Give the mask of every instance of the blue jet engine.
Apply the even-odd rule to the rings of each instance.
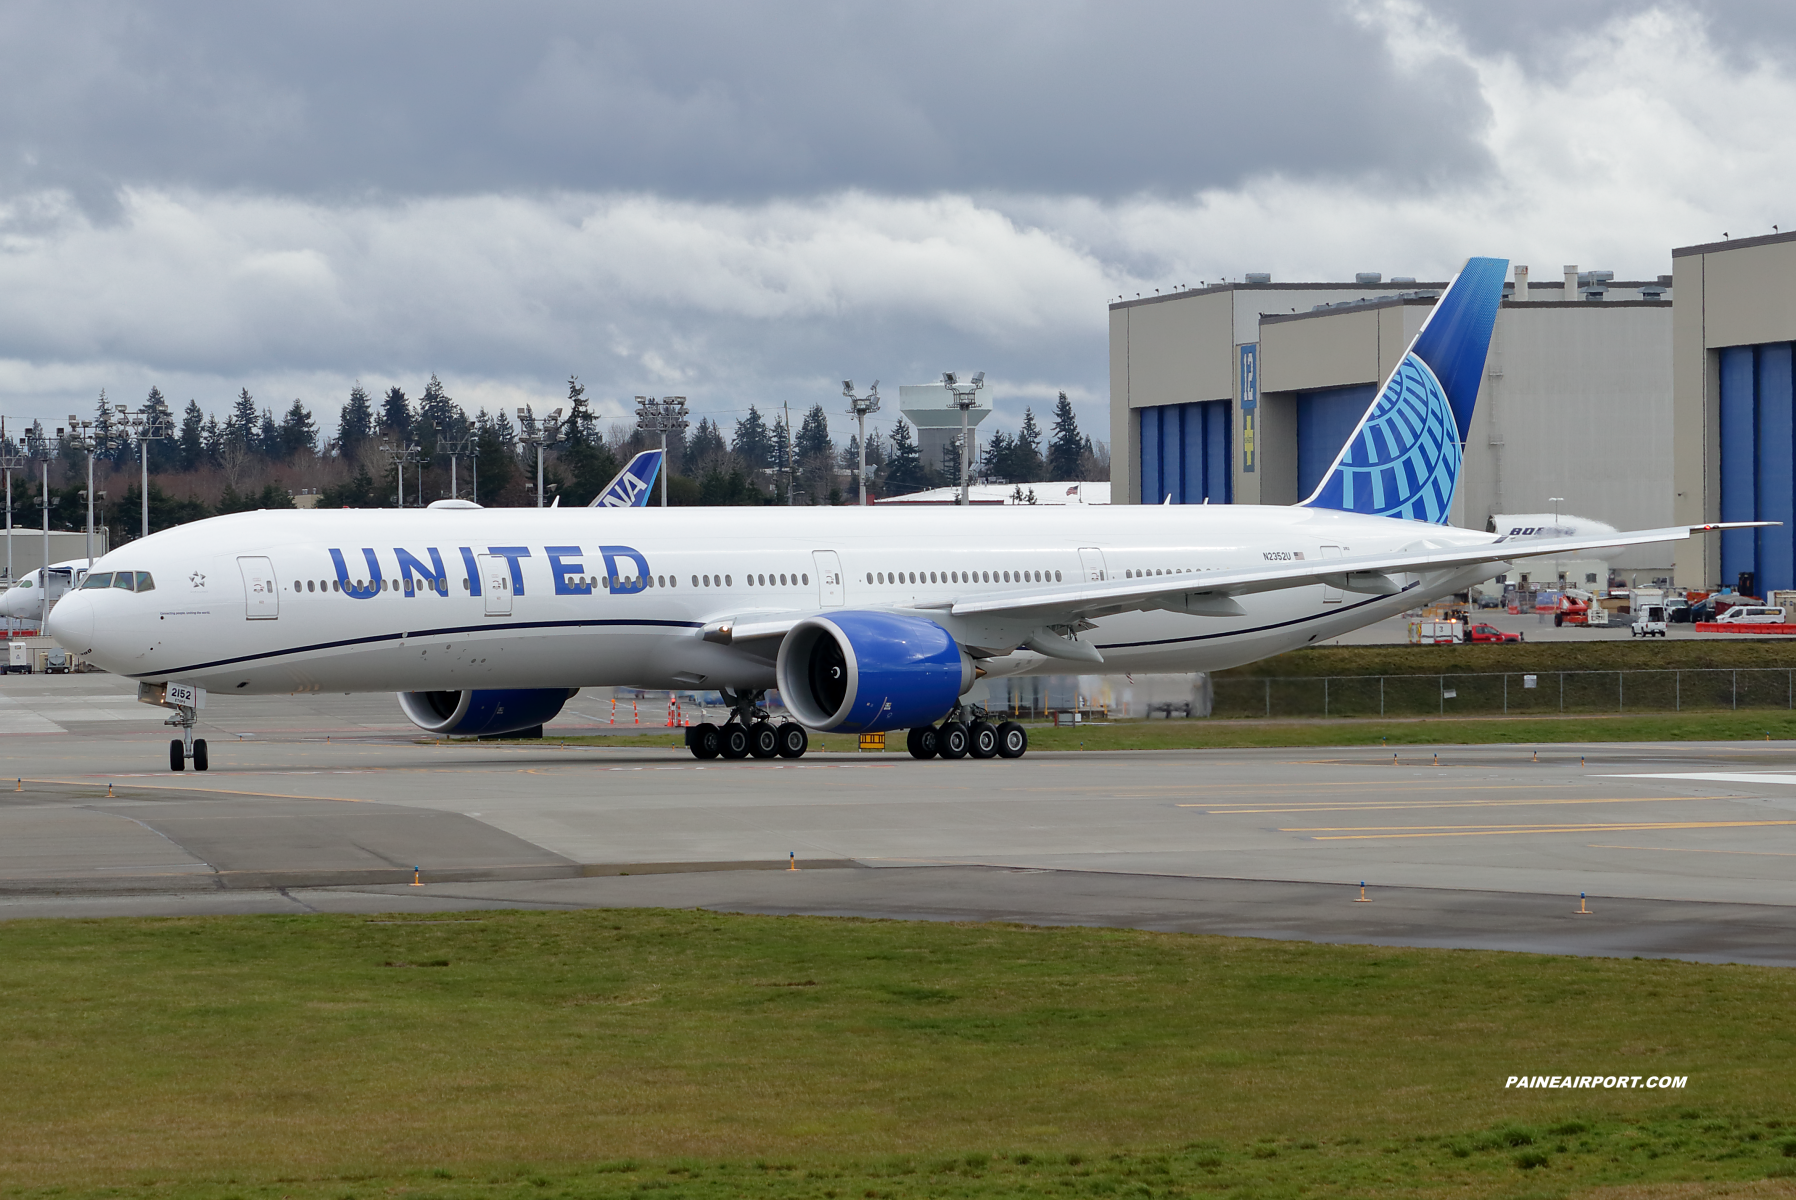
[[[821,731],[872,732],[934,724],[971,688],[976,673],[971,658],[941,626],[922,618],[867,611],[841,611],[802,619],[783,639],[775,670],[781,700],[801,725]]]
[[[577,693],[577,689],[554,688],[550,689],[525,689],[403,692],[397,694],[406,717],[425,731],[446,736],[494,736],[536,729],[558,714],[567,700]]]

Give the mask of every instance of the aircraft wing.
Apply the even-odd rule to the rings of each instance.
[[[656,478],[662,465],[663,453],[659,448],[641,452],[632,458],[588,506],[593,507],[639,507],[647,505]]]
[[[1525,539],[1500,537],[1471,546],[1425,547],[1412,551],[1378,555],[1298,560],[1269,560],[1263,565],[1142,578],[1082,583],[953,603],[949,610],[955,616],[993,616],[1027,618],[1066,623],[1132,610],[1168,608],[1200,615],[1233,616],[1240,612],[1231,597],[1322,584],[1361,594],[1392,595],[1406,589],[1390,576],[1439,571],[1596,549],[1682,540],[1701,532],[1775,524],[1771,522],[1734,522],[1665,528],[1583,538]]]

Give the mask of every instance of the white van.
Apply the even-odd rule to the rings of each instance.
[[[1630,630],[1632,636],[1640,637],[1647,636],[1667,637],[1667,616],[1666,607],[1660,602],[1638,604],[1633,610],[1633,620]]]
[[[1784,624],[1785,617],[1782,607],[1735,605],[1715,619],[1719,623],[1762,624]]]

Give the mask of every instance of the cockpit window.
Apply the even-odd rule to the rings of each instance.
[[[129,591],[134,590],[134,573],[129,571],[116,572],[114,579],[113,587]]]
[[[83,590],[102,589],[111,586],[112,572],[99,572],[88,575],[83,585]]]
[[[140,593],[151,591],[155,586],[150,572],[136,572],[136,591]]]

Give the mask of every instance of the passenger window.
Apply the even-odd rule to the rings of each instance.
[[[804,585],[808,585],[808,573],[806,573],[801,576],[801,580]]]
[[[301,581],[296,580],[294,583],[294,589],[296,593],[303,591],[303,586]]]
[[[1054,575],[1054,579],[1057,583],[1061,581],[1061,572],[1055,570]]]
[[[85,581],[82,590],[108,588],[111,584],[112,574],[108,571],[89,575]]]
[[[725,586],[733,586],[733,581],[731,575],[726,575],[724,578],[725,582]]]

